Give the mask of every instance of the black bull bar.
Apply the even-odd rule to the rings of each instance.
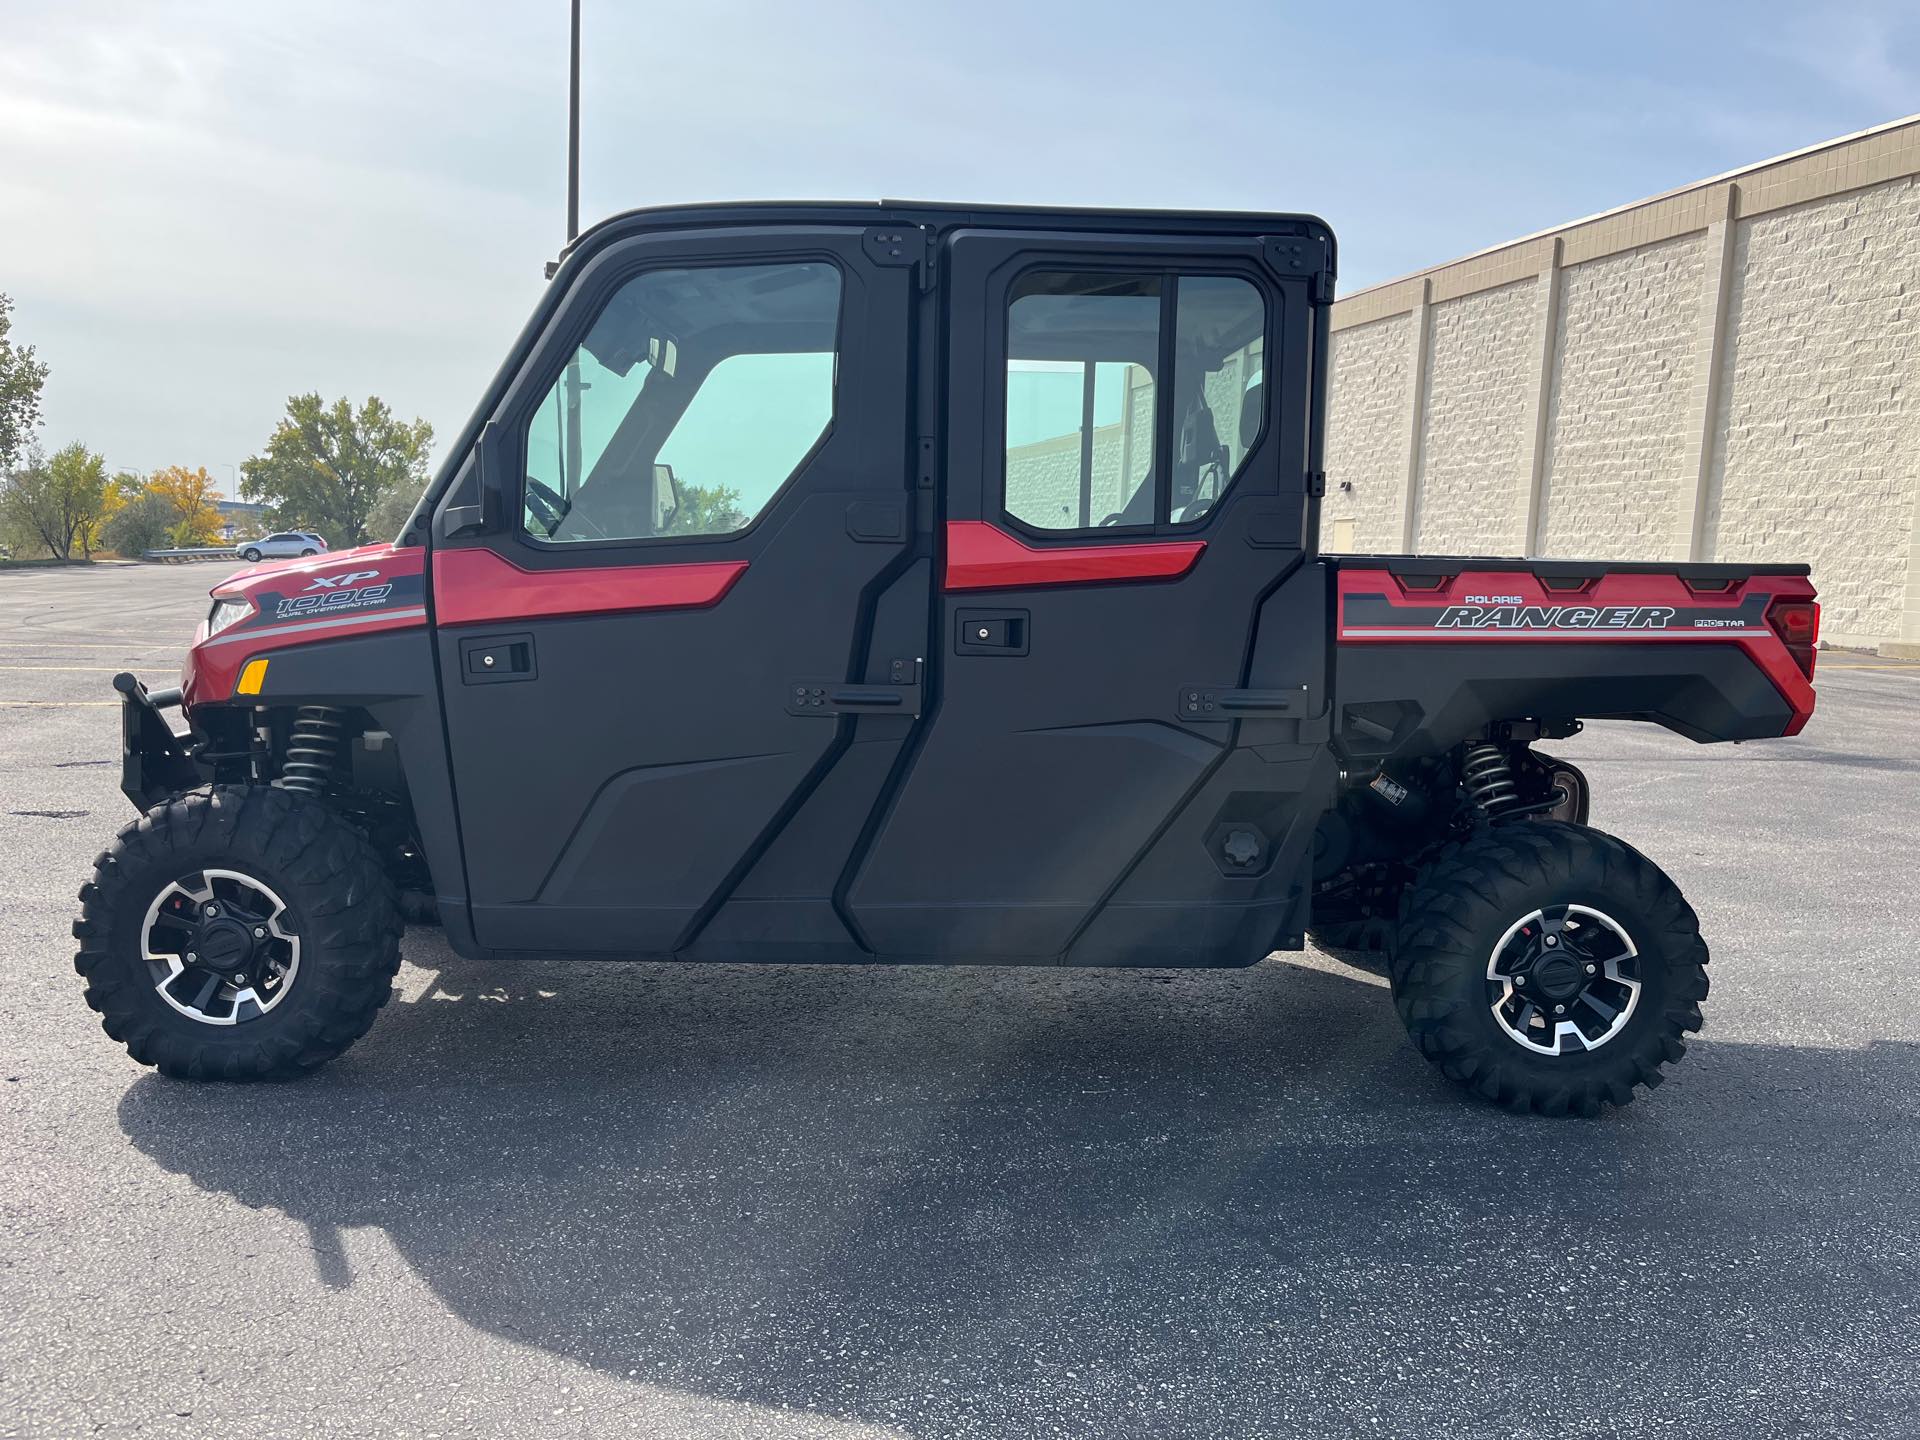
[[[202,784],[204,777],[186,747],[187,737],[176,735],[161,712],[181,705],[180,689],[149,691],[133,674],[121,671],[111,682],[122,697],[122,791],[137,808],[143,811],[176,794]]]

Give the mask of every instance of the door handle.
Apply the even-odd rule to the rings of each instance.
[[[970,609],[957,611],[955,647],[958,654],[1025,655],[1029,652],[1030,613],[1025,610]]]
[[[1289,689],[1241,689],[1197,684],[1180,687],[1175,704],[1175,715],[1183,721],[1226,721],[1231,719],[1282,716],[1298,716],[1302,711],[1306,696],[1306,686]]]
[[[795,680],[788,685],[786,707],[789,714],[804,717],[823,717],[851,713],[897,713],[917,716],[920,712],[922,691],[917,677],[912,682],[887,685],[864,685],[835,680]]]
[[[533,637],[530,633],[462,638],[459,643],[461,677],[464,684],[483,684],[534,679],[537,675]]]

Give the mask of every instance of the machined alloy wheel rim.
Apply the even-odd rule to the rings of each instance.
[[[301,944],[284,901],[265,883],[235,870],[208,868],[180,877],[162,888],[149,907],[141,931],[142,956],[157,994],[170,1008],[200,1023],[227,1027],[257,1019],[282,1002],[294,983],[299,965]]]
[[[1513,923],[1493,949],[1486,972],[1492,1019],[1514,1042],[1536,1053],[1553,1056],[1597,1049],[1621,1033],[1637,1008],[1642,990],[1641,957],[1628,932],[1618,922],[1593,907],[1573,904],[1543,907]]]

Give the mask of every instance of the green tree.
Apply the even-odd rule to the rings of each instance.
[[[371,538],[375,540],[390,540],[398,537],[410,518],[421,494],[421,485],[394,486],[375,506],[367,526]]]
[[[173,505],[164,495],[137,491],[129,498],[125,498],[102,525],[102,545],[121,555],[138,558],[145,550],[169,548],[170,532],[177,519]]]
[[[49,371],[47,365],[36,360],[33,347],[16,347],[10,339],[12,299],[0,292],[0,474],[11,472],[25,453],[40,422],[40,395]]]
[[[335,546],[358,545],[370,539],[370,521],[383,500],[395,490],[409,488],[416,494],[424,485],[433,430],[425,420],[399,421],[381,399],[370,397],[356,411],[344,397],[328,405],[315,393],[289,397],[287,412],[262,453],[242,465],[241,493],[249,500],[268,503],[270,523],[277,529],[311,529],[323,535]]]
[[[753,518],[742,508],[740,492],[736,488],[722,485],[709,488],[682,483],[677,487],[678,505],[663,533],[670,534],[722,534],[743,528]]]
[[[76,546],[89,559],[95,542],[95,530],[108,503],[108,483],[103,458],[76,441],[56,453],[49,461],[30,453],[27,464],[14,471],[0,495],[0,513],[11,533],[29,535],[54,559],[69,560]]]

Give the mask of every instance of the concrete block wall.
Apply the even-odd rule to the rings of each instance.
[[[1384,537],[1398,537],[1407,486],[1412,345],[1412,317],[1401,315],[1338,331],[1332,337],[1332,373],[1328,409],[1328,453],[1339,458],[1323,509],[1323,532],[1330,536],[1344,527],[1359,541],[1365,536],[1374,548],[1394,548]]]
[[[1412,548],[1444,553],[1513,554],[1527,549],[1525,493],[1506,481],[1525,462],[1525,427],[1530,386],[1529,341],[1540,281],[1535,278],[1433,305],[1429,319],[1425,397],[1415,470],[1417,490]]]
[[[1672,542],[1687,497],[1682,480],[1687,452],[1688,389],[1706,246],[1700,237],[1686,237],[1605,257],[1567,270],[1562,277],[1543,484],[1543,522],[1538,549],[1547,555],[1618,559],[1685,559]]]
[[[1812,562],[1824,604],[1823,633],[1830,642],[1920,654],[1920,116],[1724,176],[1341,299],[1334,314],[1325,531],[1356,551],[1526,554],[1613,559]]]
[[[1735,561],[1767,559],[1789,552],[1815,564],[1825,636],[1845,643],[1899,635],[1920,477],[1920,184],[1908,179],[1743,221],[1735,242],[1735,267],[1711,468],[1707,521],[1714,557]]]

